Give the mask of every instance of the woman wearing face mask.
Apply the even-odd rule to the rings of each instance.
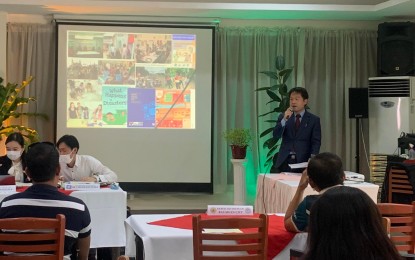
[[[16,182],[27,182],[28,179],[24,172],[25,164],[25,160],[24,139],[22,134],[16,132],[11,134],[7,138],[5,143],[7,152],[5,156],[0,157],[0,175],[11,175],[15,176]]]

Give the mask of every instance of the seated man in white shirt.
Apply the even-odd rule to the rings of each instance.
[[[79,147],[79,143],[76,137],[72,135],[64,135],[58,140],[56,145],[59,151],[60,175],[61,180],[66,181],[77,181],[100,182],[98,181],[107,182],[117,182],[117,175],[110,169],[102,164],[100,161],[93,157],[88,155],[78,155]],[[107,259],[111,259],[109,254],[107,252],[106,248],[100,248],[98,251],[98,256],[102,255]],[[88,259],[96,259],[97,249],[90,249]],[[103,176],[105,180],[100,180],[99,175]]]
[[[106,182],[117,182],[117,175],[110,169],[102,164],[100,161],[93,157],[88,155],[78,155],[79,147],[79,143],[75,136],[71,135],[63,135],[58,141],[56,145],[59,151],[60,156],[59,158],[61,170],[60,171],[60,175],[63,181],[80,181],[97,182],[101,181]],[[100,180],[100,175],[106,180]]]

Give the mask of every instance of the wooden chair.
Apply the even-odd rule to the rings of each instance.
[[[0,242],[0,252],[10,252],[17,253],[7,255],[1,254],[0,259],[15,260],[22,260],[26,259],[35,260],[62,260],[64,256],[65,219],[65,215],[58,214],[55,219],[41,218],[34,218],[26,217],[18,218],[0,219]],[[18,256],[17,254],[43,254],[41,255],[22,255]]]
[[[268,228],[268,216],[264,214],[260,214],[258,218],[241,217],[235,218],[229,217],[209,219],[202,220],[200,215],[193,215],[193,242],[194,260],[202,260],[206,259],[225,260],[225,259],[246,260],[250,259],[263,260],[267,258]],[[244,229],[253,227],[254,231],[247,233],[226,233],[226,231],[219,233],[208,233],[204,232],[204,229]],[[224,252],[237,252],[247,255],[229,256],[224,256]],[[214,255],[210,254],[215,251]]]
[[[391,166],[389,171],[388,178],[388,203],[392,203],[392,197],[393,193],[397,193],[413,195],[414,193],[412,184],[409,182],[408,175],[405,169],[394,166]]]
[[[390,235],[391,223],[389,218],[387,217],[382,217],[382,225],[384,229],[384,230],[389,237]]]
[[[385,203],[380,203],[377,205],[382,217],[386,217],[390,219],[390,237],[392,241],[395,245],[398,251],[404,251],[411,254],[415,254],[415,202],[412,202],[412,205],[403,204]]]

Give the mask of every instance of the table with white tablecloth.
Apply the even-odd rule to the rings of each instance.
[[[109,247],[124,247],[126,243],[126,237],[124,223],[126,217],[127,195],[122,189],[114,190],[107,188],[102,188],[98,190],[84,191],[73,191],[70,196],[76,197],[84,201],[88,208],[91,216],[91,241],[90,248]],[[0,195],[0,200],[10,195],[2,193]]]
[[[255,203],[255,213],[285,213],[297,189],[301,176],[299,175],[282,174],[262,174],[258,175],[256,196]],[[361,189],[369,195],[376,204],[379,186],[371,183],[363,182],[345,182],[345,185]],[[309,186],[304,191],[303,196],[319,194]]]
[[[144,248],[145,260],[168,260],[172,259],[177,260],[188,260],[193,259],[193,234],[191,229],[186,229],[169,227],[158,225],[149,224],[150,222],[184,216],[187,214],[158,214],[156,215],[131,215],[126,221],[126,230],[127,236],[126,255],[133,257],[139,257],[136,259],[141,259],[140,256],[136,256],[135,234],[141,238]],[[289,259],[289,252],[291,248],[302,250],[305,248],[307,237],[307,233],[297,233],[288,244],[273,260],[284,260]]]
[[[114,190],[106,188],[95,191],[75,191],[70,194],[70,196],[76,197],[84,201],[88,208],[91,216],[91,248],[108,247],[124,247],[126,243],[126,237],[124,223],[126,218],[127,202],[127,193],[121,189]]]

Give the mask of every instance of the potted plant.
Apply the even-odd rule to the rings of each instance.
[[[4,79],[0,77],[0,120],[1,124],[0,129],[0,140],[4,134],[7,136],[14,132],[19,132],[27,139],[29,143],[35,142],[39,139],[37,131],[31,128],[25,126],[19,125],[10,125],[6,126],[4,123],[7,119],[12,118],[17,118],[21,116],[40,116],[47,119],[46,115],[41,113],[19,112],[18,110],[20,106],[36,101],[35,97],[23,97],[23,89],[27,87],[33,79],[31,76],[20,84],[14,83],[7,83],[5,86],[3,83]]]
[[[268,120],[263,121],[273,124],[272,126],[264,131],[260,134],[260,138],[267,137],[263,144],[263,149],[268,149],[267,158],[266,162],[264,164],[265,167],[269,167],[273,163],[273,159],[276,152],[279,147],[279,140],[269,136],[270,133],[272,133],[274,128],[277,121],[278,113],[284,112],[289,107],[289,103],[288,88],[286,83],[293,70],[293,67],[285,68],[285,60],[283,56],[277,56],[275,63],[275,71],[264,71],[258,72],[267,76],[271,79],[271,86],[259,88],[255,91],[259,92],[265,90],[270,99],[266,104],[271,106],[269,111],[259,115],[259,118],[267,116],[267,115],[277,113],[272,117],[276,119]]]
[[[233,128],[235,129],[230,129],[224,132],[224,137],[230,145],[232,150],[232,155],[233,159],[244,159],[246,156],[246,150],[252,139],[252,137],[251,133],[249,129],[239,128]]]

